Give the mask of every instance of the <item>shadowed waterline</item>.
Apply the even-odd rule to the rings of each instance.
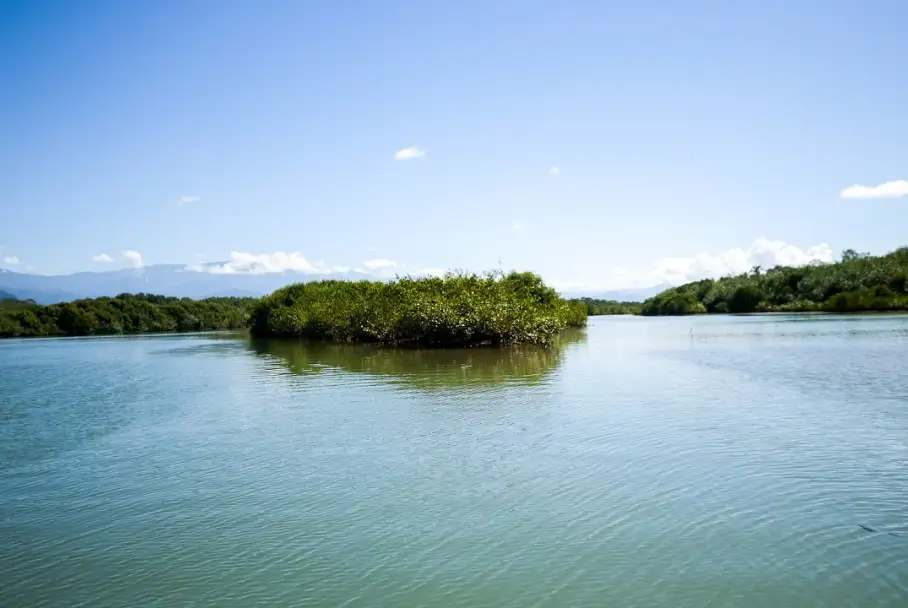
[[[498,347],[454,348],[398,348],[376,345],[350,345],[287,339],[250,339],[247,345],[256,355],[276,360],[292,373],[303,376],[323,374],[332,369],[358,374],[378,375],[407,386],[428,390],[440,389],[488,387],[503,384],[537,384],[563,363],[566,349],[582,343],[586,337],[585,329],[564,331],[550,346],[518,345]]]

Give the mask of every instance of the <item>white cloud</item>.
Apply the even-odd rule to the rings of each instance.
[[[105,263],[109,263],[114,260],[108,255],[103,253],[91,257],[94,262]]]
[[[178,206],[182,206],[193,203],[201,201],[201,197],[193,195],[184,195],[180,197],[178,202]]]
[[[649,275],[652,284],[664,282],[677,285],[696,280],[740,274],[758,266],[767,269],[780,265],[785,266],[803,266],[813,262],[829,263],[835,260],[832,249],[824,243],[803,250],[796,246],[783,242],[759,238],[747,249],[736,248],[714,255],[702,253],[689,257],[668,258],[658,261]]]
[[[197,261],[184,267],[184,270],[191,272],[202,272],[214,274],[263,274],[289,272],[316,275],[359,273],[362,274],[374,274],[372,270],[383,270],[383,266],[372,267],[369,271],[352,268],[346,265],[330,265],[322,261],[309,261],[299,252],[287,252],[259,253],[232,251],[227,261],[222,263],[207,263],[203,261]]]
[[[372,270],[382,270],[397,267],[397,262],[390,260],[384,259],[375,259],[364,261],[363,264],[367,269]]]
[[[186,266],[185,270],[192,272],[207,272],[213,274],[265,274],[281,272],[299,272],[305,274],[328,274],[332,273],[345,274],[351,272],[351,268],[347,266],[330,266],[322,262],[310,262],[298,251],[289,252],[279,251],[272,253],[250,253],[246,251],[231,251],[229,259],[221,264],[208,264],[204,262],[199,262]]]
[[[633,269],[617,266],[604,272],[591,281],[582,277],[562,278],[555,277],[547,282],[561,292],[590,293],[601,291],[644,289],[659,285],[678,285],[707,278],[719,278],[749,271],[755,266],[759,266],[765,270],[779,265],[788,266],[802,266],[815,262],[830,263],[835,259],[832,249],[825,243],[810,247],[805,250],[785,242],[759,238],[746,249],[736,248],[715,254],[701,253],[693,256],[665,258],[657,261],[648,268]]]
[[[315,274],[327,271],[320,269],[317,265],[310,262],[298,252],[279,252],[258,254],[246,252],[231,251],[228,262],[218,265],[209,265],[204,267],[205,271],[216,274],[258,274],[275,273],[287,271],[292,271]]]
[[[644,273],[633,273],[624,267],[616,266],[593,281],[585,280],[569,280],[555,279],[547,282],[559,291],[563,293],[567,292],[584,295],[600,291],[605,291],[635,289],[650,287],[658,282]]]
[[[124,250],[120,252],[122,256],[125,260],[128,265],[134,268],[140,268],[143,266],[143,262],[141,254],[139,252],[131,250]]]
[[[7,255],[3,257],[4,263],[8,265],[18,265],[20,262],[19,258],[15,255]]]
[[[561,171],[559,167],[557,166],[552,166],[548,171],[549,174],[556,177],[560,175]]]
[[[524,229],[524,225],[520,222],[516,222],[512,225],[512,229],[515,231],[520,231]]]
[[[422,158],[426,156],[426,151],[414,146],[403,148],[397,151],[394,156],[395,160],[409,160]]]
[[[904,180],[896,180],[873,186],[854,185],[844,189],[840,193],[840,197],[848,199],[869,199],[898,198],[908,196],[908,181]]]

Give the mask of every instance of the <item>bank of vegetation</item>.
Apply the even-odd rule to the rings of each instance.
[[[254,298],[211,298],[197,301],[186,298],[178,298],[147,294],[122,294],[115,297],[104,297],[43,306],[30,301],[6,299],[0,302],[0,337],[77,336],[168,332],[188,332],[244,328],[247,323],[249,310]]]
[[[778,266],[767,270],[757,267],[741,275],[713,280],[698,281],[667,290],[645,301],[640,310],[643,315],[680,315],[712,313],[793,312],[843,312],[908,310],[908,246],[881,256],[873,256],[846,249],[839,262],[826,264],[817,263],[801,267]]]
[[[324,281],[295,284],[280,289],[256,303],[252,310],[250,324],[252,333],[257,336],[288,336],[344,343],[380,343],[394,345],[455,346],[493,345],[524,343],[549,344],[563,329],[586,325],[587,309],[582,303],[565,301],[535,274],[513,272],[509,274],[491,273],[485,275],[450,273],[444,277],[416,278],[404,277],[388,282],[364,281]]]
[[[639,302],[626,302],[588,298],[581,298],[578,301],[583,303],[587,310],[588,316],[619,315],[635,315],[640,314],[642,304]]]

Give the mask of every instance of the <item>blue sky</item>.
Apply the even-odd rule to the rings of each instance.
[[[498,266],[534,270],[556,284],[616,287],[725,271],[753,261],[792,261],[828,257],[847,247],[879,253],[908,243],[908,117],[908,36],[904,35],[908,4],[902,1],[627,2],[522,0],[306,2],[302,1],[0,2],[0,267],[44,273],[110,269],[125,265],[233,260],[236,270],[280,269],[284,264],[373,269],[413,272],[426,268],[490,269]],[[841,192],[856,184],[871,187],[889,183],[883,190]],[[394,156],[414,147],[406,160]]]

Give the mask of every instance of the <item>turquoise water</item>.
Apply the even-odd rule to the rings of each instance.
[[[754,316],[683,319],[595,318],[586,332],[568,335],[556,349],[418,351],[251,341],[240,335],[0,341],[0,606],[799,606],[908,606],[908,316]]]

